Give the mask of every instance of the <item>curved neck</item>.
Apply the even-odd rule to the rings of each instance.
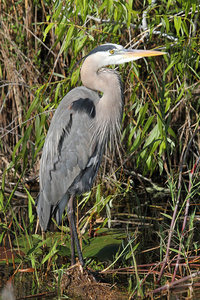
[[[84,86],[90,89],[103,92],[104,93],[105,91],[104,78],[101,78],[101,81],[100,79],[98,71],[101,67],[102,66],[99,66],[93,57],[94,56],[88,56],[83,63],[81,70],[81,79]]]
[[[118,73],[112,69],[99,69],[103,66],[97,64],[94,59],[91,55],[85,59],[81,69],[81,79],[84,86],[92,90],[101,91],[103,95],[97,105],[97,121],[98,125],[97,131],[103,131],[107,134],[116,135],[116,132],[119,131],[123,110],[123,101],[122,86],[120,77]]]
[[[92,90],[99,91],[103,93],[104,95],[105,96],[101,98],[107,98],[109,102],[116,105],[116,102],[121,102],[123,101],[122,88],[121,80],[119,74],[115,71],[111,69],[103,69],[99,70],[102,66],[96,62],[92,55],[88,57],[87,57],[84,62],[81,69],[81,79],[84,86]]]

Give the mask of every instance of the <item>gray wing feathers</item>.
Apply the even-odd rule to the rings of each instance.
[[[57,109],[52,120],[45,142],[40,164],[40,193],[38,198],[37,209],[40,220],[40,223],[43,229],[46,230],[53,210],[58,204],[60,210],[58,220],[67,204],[67,192],[70,187],[82,170],[86,168],[93,153],[94,145],[91,144],[93,135],[91,123],[95,121],[90,116],[83,111],[80,113],[71,108],[72,103],[81,97],[84,98],[90,97],[94,102],[98,102],[99,98],[97,93],[91,91],[84,87],[80,87],[73,90],[64,97]]]

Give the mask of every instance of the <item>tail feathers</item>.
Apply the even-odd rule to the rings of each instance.
[[[52,211],[52,207],[51,202],[50,204],[41,191],[36,201],[37,209],[37,213],[39,217],[39,221],[41,228],[45,231],[47,231],[48,226],[51,216]]]

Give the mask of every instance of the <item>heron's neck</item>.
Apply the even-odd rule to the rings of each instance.
[[[97,66],[93,64],[86,64],[86,60],[82,66],[81,73],[81,78],[84,85],[85,86],[90,89],[102,92],[103,94],[98,104],[97,109],[97,118],[100,124],[105,125],[104,129],[108,128],[108,131],[115,133],[119,129],[122,116],[123,108],[123,100],[121,80],[119,74],[115,71],[111,69],[102,69],[98,70]]]
[[[89,61],[88,57],[84,62],[81,69],[81,79],[84,86],[92,90],[99,91],[103,93],[103,97],[101,98],[101,102],[107,102],[104,104],[114,109],[114,107],[123,105],[122,92],[122,87],[121,80],[119,74],[115,71],[111,69],[103,69],[97,70],[99,69],[95,62]]]

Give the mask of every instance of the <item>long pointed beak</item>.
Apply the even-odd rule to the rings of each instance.
[[[143,50],[127,49],[123,49],[123,54],[122,54],[124,58],[129,58],[131,59],[132,57],[132,60],[136,60],[140,58],[145,57],[157,56],[166,54],[168,53],[154,50]]]

